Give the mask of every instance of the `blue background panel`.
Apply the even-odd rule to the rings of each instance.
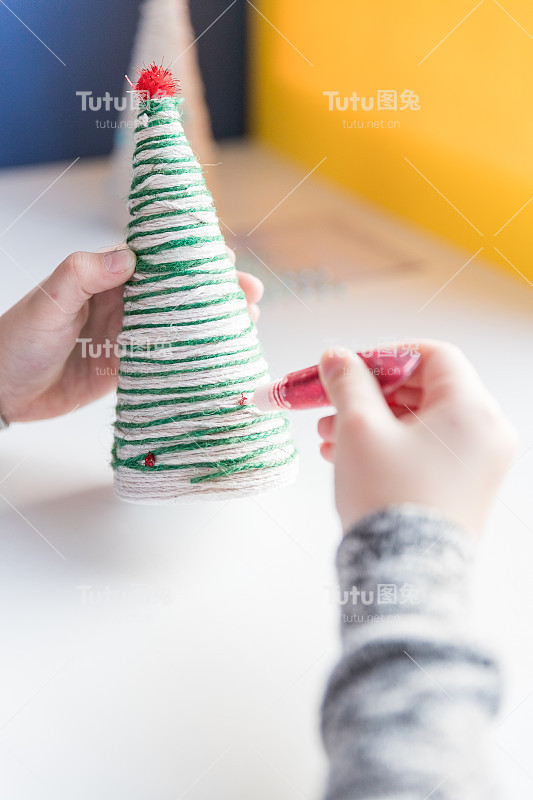
[[[96,120],[116,119],[116,112],[83,112],[76,91],[90,90],[98,97],[108,91],[113,96],[120,97],[138,18],[138,0],[92,0],[88,3],[77,0],[8,0],[9,8],[22,20],[23,24],[0,2],[0,61],[2,76],[0,83],[0,106],[2,110],[2,121],[0,125],[0,166],[100,155],[110,151],[114,129],[96,128]],[[38,40],[36,35],[56,54],[57,58]],[[35,37],[24,25],[31,27]]]
[[[113,97],[121,98],[138,20],[140,0],[8,0],[0,0],[0,101],[2,112],[0,127],[0,167],[107,154],[112,148],[114,132],[112,125],[118,114],[117,110],[82,111],[81,99],[75,92],[92,91],[95,98],[104,96],[107,91]],[[244,0],[239,0],[197,43],[215,137],[241,135],[244,127],[244,49],[245,45]],[[192,0],[191,15],[198,37],[227,6],[226,0]]]

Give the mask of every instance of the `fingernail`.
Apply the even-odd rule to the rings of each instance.
[[[342,347],[336,346],[325,353],[321,361],[321,370],[323,375],[326,379],[330,379],[336,376],[345,368],[346,360],[350,356],[349,351]]]
[[[104,264],[107,271],[114,274],[130,271],[134,269],[136,262],[136,258],[133,252],[127,248],[109,252],[104,254]]]

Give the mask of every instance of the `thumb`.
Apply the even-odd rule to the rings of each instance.
[[[101,253],[77,252],[67,257],[41,286],[42,291],[38,293],[38,302],[50,317],[76,315],[86,302],[94,295],[119,286],[129,279],[135,270],[136,258],[134,253],[125,247]]]
[[[320,377],[327,394],[332,403],[337,409],[340,419],[354,413],[361,417],[372,418],[390,418],[390,412],[382,394],[378,383],[360,357],[345,349],[337,347],[325,353],[322,358],[319,367]]]

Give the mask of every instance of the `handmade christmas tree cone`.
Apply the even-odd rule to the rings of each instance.
[[[227,497],[248,495],[292,481],[296,471],[296,452],[284,413],[264,413],[245,402],[248,395],[270,378],[257,333],[224,242],[210,194],[205,185],[202,170],[184,134],[181,119],[181,101],[170,72],[154,65],[142,72],[135,88],[141,95],[134,138],[135,146],[129,206],[128,246],[137,254],[137,270],[125,287],[123,328],[118,340],[121,349],[113,453],[115,492],[121,499],[141,503],[166,503],[202,497]]]

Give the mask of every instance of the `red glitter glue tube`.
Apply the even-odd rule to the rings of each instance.
[[[332,405],[320,380],[318,366],[313,366],[289,374],[274,382],[257,388],[246,404],[253,404],[259,409],[265,411],[278,409],[297,410],[313,409]],[[385,397],[391,394],[407,380],[419,363],[420,354],[408,352],[400,355],[383,355],[378,352],[367,354],[357,353],[377,380]]]

